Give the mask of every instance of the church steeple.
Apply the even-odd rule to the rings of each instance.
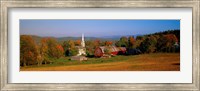
[[[85,47],[84,34],[82,34],[82,38],[81,45],[83,47]]]

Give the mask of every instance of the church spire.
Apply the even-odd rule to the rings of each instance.
[[[81,45],[83,47],[85,47],[84,34],[82,34],[82,38]]]

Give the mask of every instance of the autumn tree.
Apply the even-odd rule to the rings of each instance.
[[[64,55],[62,51],[62,47],[61,49],[62,46],[59,45],[56,39],[52,38],[43,38],[42,40],[41,38],[40,47],[39,45],[40,52],[41,58],[42,56],[43,61],[45,61],[45,64],[48,60],[49,62],[49,58],[60,58],[62,53],[62,55]]]
[[[56,47],[57,49],[57,53],[56,57],[59,58],[63,56],[64,55],[64,51],[63,47],[59,44],[58,43]]]
[[[134,44],[134,48],[138,48],[139,50],[140,45],[145,39],[145,37],[143,36],[138,36],[137,35],[136,40]]]
[[[116,41],[115,46],[120,47],[121,47],[121,42],[120,41]]]
[[[57,57],[57,43],[56,39],[52,38],[47,38],[47,42],[46,40],[48,48],[48,56],[53,58]]]
[[[90,57],[94,56],[95,46],[94,47],[94,42],[90,40],[89,42],[89,40],[85,42],[86,46],[86,51],[87,49],[86,53],[88,57]]]
[[[144,36],[138,36],[137,35],[136,40],[144,40]]]
[[[143,42],[141,42],[139,49],[144,53],[151,53],[156,52],[156,46],[157,42],[156,38],[152,35],[151,36],[146,38]]]
[[[179,43],[180,41],[180,30],[168,30],[166,31],[154,33],[157,35],[161,35],[159,36],[170,34],[174,34],[176,37]]]
[[[129,48],[133,48],[135,43],[135,41],[134,37],[130,36],[128,39],[128,46]]]
[[[159,41],[157,45],[159,51],[166,52],[174,52],[175,50],[175,45],[178,41],[177,37],[173,34],[167,34],[162,36],[157,40]]]
[[[97,39],[93,41],[94,47],[95,48],[99,47],[101,42],[99,39]]]
[[[72,56],[78,54],[78,50],[75,46],[75,45],[74,41],[70,40],[66,41],[64,41],[63,44],[63,48],[66,56]]]
[[[37,63],[36,59],[37,61],[37,57],[39,53],[37,47],[36,43],[35,42],[32,38],[31,36],[27,35],[21,35],[20,38],[20,64],[24,66],[29,65],[35,64]]]
[[[112,41],[105,41],[105,46],[111,46],[112,45]]]
[[[40,54],[38,55],[36,61],[37,59],[37,64],[40,65],[42,65],[43,60],[44,62],[44,57],[40,56],[42,55]]]
[[[81,40],[77,40],[74,42],[75,46],[81,46]]]
[[[149,39],[150,41],[150,45],[147,51],[148,53],[152,53],[157,51],[156,44],[157,44],[157,40],[155,36],[151,35],[153,36],[148,37],[151,39]]]
[[[45,64],[48,59],[48,50],[47,39],[45,38],[42,39],[41,39],[39,48],[40,52],[40,55],[38,57],[37,62],[38,60],[38,65],[41,65],[44,60],[45,62]]]
[[[64,50],[72,49],[75,48],[75,44],[73,40],[67,40],[69,41],[65,41],[64,40],[63,45]]]
[[[127,37],[121,37],[120,40],[115,43],[116,46],[119,47],[128,47],[128,41]]]

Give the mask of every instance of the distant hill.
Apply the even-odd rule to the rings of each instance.
[[[32,37],[35,41],[37,44],[41,42],[39,41],[43,38],[42,37],[34,35],[29,35],[32,36]]]
[[[92,40],[97,40],[97,39],[101,41],[116,41],[120,39],[120,37],[108,37],[110,38],[106,37],[85,37],[85,41]],[[51,38],[55,38],[56,40],[61,43],[61,42],[69,40],[81,40],[81,37],[60,37],[56,38],[57,37],[51,37]],[[32,37],[36,42],[37,44],[40,43],[40,42],[42,38],[48,38],[50,37],[44,37],[33,35],[29,35],[31,36],[32,36]]]
[[[98,40],[96,39],[103,41],[109,40],[110,41],[114,41],[119,40],[121,36],[119,37],[84,37],[85,41],[90,40]],[[61,37],[56,39],[58,39],[58,41],[74,40],[81,40],[81,37]]]
[[[100,38],[112,39],[115,40],[119,40],[122,36],[126,37],[133,36],[136,38],[138,36],[142,36],[142,34],[137,34],[133,35],[121,35],[109,36],[104,36]]]
[[[54,38],[58,40],[56,41],[61,41],[74,40],[81,40],[81,37],[57,37],[59,38],[55,37],[50,37],[52,36],[46,37],[37,36],[35,35],[29,35],[33,37],[32,38],[37,42],[41,42],[39,41],[43,38],[50,38],[49,37]],[[85,37],[86,42],[88,40],[94,40],[98,39],[104,41],[108,40],[113,41],[118,40],[123,36],[107,36],[103,37]],[[130,36],[136,36],[134,35],[127,35],[127,37]]]
[[[97,40],[97,39],[101,41],[117,41],[123,36],[127,37],[132,36],[134,36],[135,39],[137,36],[142,36],[155,35],[170,34],[175,34],[179,41],[180,39],[180,30],[169,30],[167,31],[157,32],[155,33],[143,35],[142,34],[130,35],[121,35],[109,36],[95,37],[85,37],[85,41],[92,40]],[[55,37],[47,36],[47,37],[43,37],[34,35],[29,35],[32,36],[32,38],[37,42],[35,43],[40,43],[40,40],[43,38],[49,38],[49,37],[54,38],[60,43],[64,42],[62,41],[73,40],[81,40],[81,37],[57,37],[59,38]]]
[[[61,37],[57,38],[58,41],[62,41],[71,40],[81,40],[81,37]],[[83,39],[88,40],[94,40],[99,38],[93,37],[86,37]]]
[[[81,40],[81,37],[50,37],[52,36],[45,37],[33,35],[29,35],[32,36],[32,38],[37,42],[35,43],[40,43],[40,40],[43,38],[50,38],[48,37],[54,38],[59,42],[61,42],[69,40]],[[101,41],[117,41],[123,36],[117,35],[119,36],[110,36],[96,37],[85,37],[85,41],[92,40],[97,40],[97,39]],[[138,34],[136,35],[125,35],[126,37],[130,36],[134,36],[136,39],[136,37],[141,35]]]

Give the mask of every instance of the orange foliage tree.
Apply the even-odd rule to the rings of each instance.
[[[20,65],[25,66],[35,64],[37,63],[36,59],[37,61],[37,56],[39,55],[38,48],[35,42],[32,38],[31,36],[27,35],[21,35],[20,38]]]
[[[80,46],[81,44],[81,40],[77,40],[73,43],[75,43],[75,46]]]
[[[173,34],[167,34],[162,36],[161,36],[158,41],[159,41],[158,44],[159,51],[166,52],[171,52],[175,51],[174,46],[174,44],[178,42],[178,41],[177,37]]]
[[[135,41],[134,37],[130,36],[128,39],[128,44],[129,48],[133,48],[134,47]]]
[[[38,58],[37,62],[38,60],[38,65],[41,65],[44,60],[45,63],[45,65],[48,60],[48,47],[47,42],[48,38],[42,38],[40,42],[40,47],[39,45],[40,52],[40,56],[39,54]]]
[[[62,46],[58,44],[56,47],[57,49],[57,53],[56,57],[59,58],[63,56],[64,52],[64,50]]]
[[[105,41],[105,45],[107,46],[111,46],[113,44],[112,41]]]
[[[64,55],[64,51],[63,51],[65,49],[61,48],[61,46],[57,43],[56,39],[52,38],[47,38],[46,42],[48,47],[48,56],[54,58],[59,58],[63,56]],[[63,50],[62,50],[62,49],[63,49]]]
[[[93,41],[94,47],[95,48],[99,47],[101,42],[101,41],[97,39]]]

